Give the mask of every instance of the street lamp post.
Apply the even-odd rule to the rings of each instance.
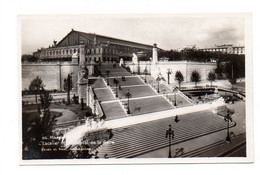
[[[128,103],[127,114],[130,114],[130,103],[129,99],[130,99],[132,95],[131,94],[129,91],[129,90],[128,88],[126,95],[126,96],[128,99]]]
[[[229,122],[231,121],[232,123],[232,118],[230,117],[229,110],[228,112],[224,119],[227,123],[227,132],[226,141],[228,142],[232,141],[231,140],[229,132]]]
[[[145,77],[145,83],[147,83],[147,81],[146,76],[148,72],[146,68],[146,66],[144,71]]]
[[[157,92],[160,93],[159,84],[162,78],[161,75],[161,73],[159,73],[157,78],[156,81],[158,81],[158,88]]]
[[[140,63],[138,59],[138,75],[140,75]]]
[[[177,89],[176,86],[173,90],[174,94],[174,106],[177,106],[176,100],[177,102],[176,97],[176,93]]]
[[[114,82],[116,86],[116,97],[118,97],[118,87],[119,81],[116,77],[114,80]]]
[[[96,117],[96,108],[97,98],[95,94],[94,96],[94,103],[93,108],[94,106],[93,113],[94,117]]]
[[[170,74],[172,74],[172,70],[169,68],[168,67],[166,74],[167,72],[168,78],[168,84],[170,84]]]
[[[170,137],[169,138],[169,154],[168,158],[172,158],[171,153],[171,139],[174,139],[174,130],[173,132],[172,127],[173,126],[169,125],[169,129],[167,130],[166,131],[166,138]]]
[[[109,86],[109,78],[110,70],[106,70],[107,79],[107,83]]]

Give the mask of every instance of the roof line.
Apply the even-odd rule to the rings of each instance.
[[[107,36],[94,33],[88,33],[75,30],[73,31],[87,34],[96,35],[98,37],[103,37],[107,38],[112,39],[123,41],[133,43],[141,45],[145,45],[150,47],[154,47],[152,45],[144,44],[136,42],[126,40],[122,39],[120,39],[112,37]]]

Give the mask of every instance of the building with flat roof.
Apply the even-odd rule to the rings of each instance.
[[[240,55],[245,54],[245,46],[233,46],[233,44],[226,44],[222,45],[215,45],[215,47],[203,48],[202,48],[197,49],[201,51],[216,52],[220,52],[230,54],[238,54]]]

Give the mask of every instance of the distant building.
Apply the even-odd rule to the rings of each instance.
[[[205,48],[199,48],[198,50],[202,51],[215,52],[220,52],[230,54],[236,54],[240,55],[245,54],[245,46],[233,46],[233,44],[226,44],[222,45],[215,45],[215,47]]]
[[[72,55],[76,56],[82,54],[85,60],[81,60],[81,62],[92,60],[95,62],[102,61],[100,62],[115,61],[119,61],[121,57],[132,57],[132,53],[140,53],[144,54],[147,53],[151,54],[153,46],[130,41],[123,40],[101,35],[91,33],[87,33],[78,31],[72,29],[71,32],[66,35],[60,42],[54,41],[52,46],[48,48],[42,48],[32,54],[41,60],[46,61],[58,60],[65,61],[69,61],[72,59]]]

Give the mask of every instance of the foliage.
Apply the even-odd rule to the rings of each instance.
[[[195,72],[194,70],[191,74],[191,77],[190,78],[191,82],[194,82],[196,87],[197,85],[197,83],[201,81],[201,78],[199,73],[195,70]]]
[[[107,69],[106,71],[106,75],[109,76],[109,75],[111,72],[111,71]]]
[[[51,104],[51,102],[53,99],[53,98],[48,91],[47,91],[43,89],[42,90],[40,94],[40,98],[39,102],[40,100],[41,109],[46,110],[48,110]]]
[[[184,78],[181,72],[180,71],[176,71],[175,76],[175,80],[178,81],[179,86],[179,88],[181,84],[184,80]]]
[[[77,95],[76,97],[74,93],[73,98],[74,105],[75,104],[79,104],[79,97]]]
[[[43,89],[42,88],[40,95],[40,99],[39,101],[41,102],[40,106],[41,108],[40,113],[35,113],[31,122],[30,125],[25,128],[25,126],[23,126],[23,146],[24,150],[26,147],[27,151],[24,156],[28,158],[40,158],[42,157],[41,152],[41,146],[42,138],[45,136],[50,136],[52,135],[52,131],[54,126],[57,121],[55,115],[52,116],[49,109],[52,100],[52,96],[48,92]]]
[[[70,103],[70,91],[71,91],[73,87],[72,77],[69,73],[67,77],[67,78],[64,79],[64,89],[67,93],[67,101],[69,105]]]
[[[233,72],[236,77],[235,78],[245,77],[245,55],[230,54],[219,52],[212,52],[202,51],[194,49],[185,49],[181,51],[180,52],[171,50],[167,51],[161,50],[158,53],[158,57],[165,57],[169,58],[169,61],[189,61],[208,62],[212,62],[212,61],[217,63],[217,67],[215,70],[215,72],[217,76],[217,78],[223,78],[223,76],[230,77],[231,73],[231,69],[225,69],[227,63],[228,64],[232,64],[234,69],[233,68]]]
[[[36,77],[36,78],[32,80],[29,86],[29,91],[31,91],[34,95],[35,93],[35,101],[37,104],[37,96],[44,87],[45,85],[44,86],[43,82],[39,76]]]
[[[25,61],[33,62],[37,62],[38,60],[39,59],[34,56],[29,54],[23,54],[21,58],[23,63]]]
[[[158,52],[158,56],[159,58],[164,57],[170,58],[169,59],[169,61],[173,61],[182,60],[180,52],[179,52],[172,50],[167,51],[163,50],[159,50]]]
[[[207,78],[207,80],[211,82],[211,86],[212,86],[212,82],[216,80],[216,74],[213,72],[209,72]]]
[[[239,74],[238,70],[236,69],[238,69],[238,65],[235,63],[231,61],[227,63],[226,63],[224,67],[224,71],[226,75],[227,78],[231,84],[236,84],[236,81],[239,76],[238,74]]]
[[[219,79],[223,78],[224,70],[223,64],[222,64],[219,62],[217,62],[217,66],[214,71],[215,71],[215,73],[218,79],[219,77]]]

